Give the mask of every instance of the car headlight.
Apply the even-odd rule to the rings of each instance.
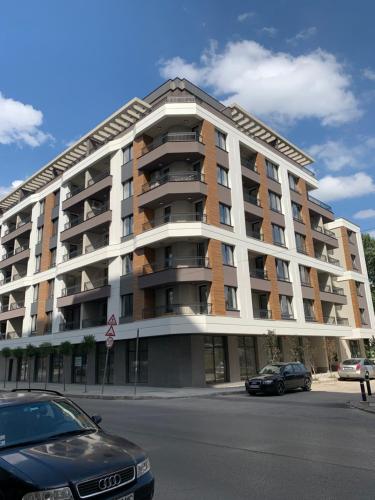
[[[50,490],[39,491],[28,493],[22,497],[22,500],[73,500],[73,496],[69,487],[61,488]]]
[[[150,460],[148,458],[137,464],[137,477],[139,478],[151,470]]]
[[[272,380],[265,380],[263,383],[267,385],[273,384],[275,382]]]

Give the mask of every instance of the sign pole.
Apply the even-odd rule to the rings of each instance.
[[[138,359],[139,355],[139,327],[137,330],[136,346],[135,361],[135,368],[134,387],[134,399],[136,398],[137,392],[138,372],[139,363]]]
[[[107,372],[108,363],[109,351],[109,347],[107,346],[105,362],[105,364],[103,376],[101,391],[102,396],[104,392],[104,386],[106,378]]]

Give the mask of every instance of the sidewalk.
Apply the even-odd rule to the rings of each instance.
[[[104,386],[104,394],[101,395],[101,385],[88,385],[86,393],[84,385],[78,384],[67,384],[65,393],[61,384],[47,384],[47,390],[55,390],[68,397],[72,398],[77,397],[81,398],[100,399],[117,399],[121,400],[142,399],[164,399],[183,398],[218,395],[244,392],[244,382],[238,382],[236,383],[230,383],[214,385],[210,387],[198,388],[193,388],[189,387],[183,388],[176,388],[154,387],[139,385],[135,394],[133,385],[125,385],[121,386],[107,385]],[[7,382],[5,390],[2,383],[0,387],[0,392],[9,391],[16,388],[16,383]],[[31,389],[44,389],[44,384],[32,383]],[[19,382],[18,388],[28,388],[28,382]]]

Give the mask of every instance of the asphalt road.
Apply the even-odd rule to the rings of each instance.
[[[214,397],[161,400],[118,401],[76,400],[91,414],[101,413],[103,420],[102,427],[108,431],[124,436],[140,445],[149,452],[156,480],[156,500],[176,500],[315,499],[375,499],[375,415],[346,407],[345,402],[353,398],[353,394],[321,392],[317,391],[309,393],[296,392],[279,397],[250,397],[245,394]]]

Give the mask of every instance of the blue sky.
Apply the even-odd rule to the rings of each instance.
[[[316,160],[314,168],[323,183],[319,196],[332,204],[336,213],[346,217],[375,233],[375,72],[373,20],[375,16],[375,4],[370,0],[353,3],[346,0],[275,0],[271,3],[252,0],[178,2],[166,0],[140,2],[129,0],[68,0],[57,2],[21,0],[3,3],[0,21],[0,163],[1,167],[0,192],[6,191],[13,181],[24,179],[133,96],[143,97],[169,76],[186,76],[220,99],[230,102],[235,100],[312,154]]]

